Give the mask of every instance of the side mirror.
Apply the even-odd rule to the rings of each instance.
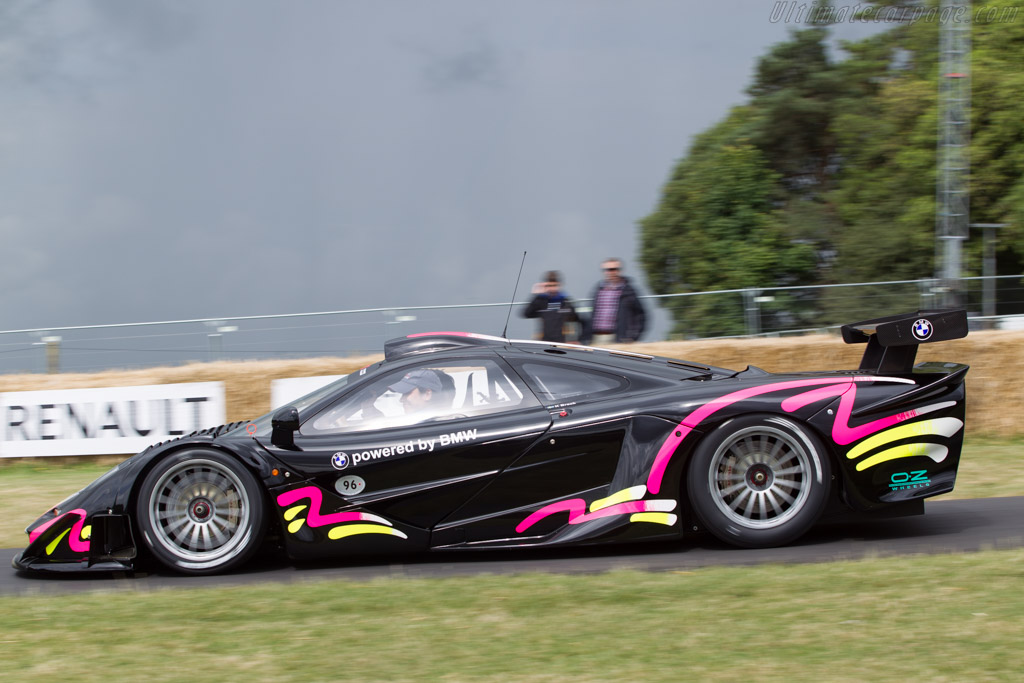
[[[300,426],[298,410],[292,406],[284,406],[275,412],[272,417],[272,428],[271,443],[282,448],[291,449],[295,449],[294,437],[294,433]]]

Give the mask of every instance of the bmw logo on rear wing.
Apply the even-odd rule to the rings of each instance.
[[[841,326],[844,343],[867,343],[860,369],[887,373],[910,372],[913,366],[918,344],[959,339],[968,335],[967,311],[960,309],[926,310],[869,320]]]

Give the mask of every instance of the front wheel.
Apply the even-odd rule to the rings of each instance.
[[[157,464],[143,480],[136,506],[137,517],[144,542],[155,558],[173,570],[190,574],[209,574],[226,570],[245,561],[259,547],[264,531],[264,506],[261,488],[255,477],[239,462],[226,454],[210,449],[191,449],[174,454]]]
[[[770,416],[750,416],[730,420],[713,432],[699,444],[688,467],[687,491],[695,514],[708,530],[721,540],[736,546],[751,548],[771,547],[791,542],[806,532],[818,520],[827,501],[831,475],[827,454],[815,436],[789,420]]]

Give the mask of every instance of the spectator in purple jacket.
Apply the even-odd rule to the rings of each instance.
[[[637,341],[643,333],[646,322],[646,313],[629,279],[622,275],[622,260],[617,258],[608,258],[602,264],[603,278],[596,287],[593,294],[593,312],[583,338],[583,343],[599,346],[614,343],[629,343]]]

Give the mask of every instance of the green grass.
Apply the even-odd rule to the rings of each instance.
[[[817,565],[716,568],[670,573],[614,572],[590,576],[531,575],[424,580],[325,581],[194,590],[126,591],[0,598],[4,627],[0,676],[7,680],[40,680],[53,677],[81,681],[135,678],[147,680],[400,681],[471,681],[900,680],[1018,680],[1024,668],[1024,549],[960,555],[878,559]]]

